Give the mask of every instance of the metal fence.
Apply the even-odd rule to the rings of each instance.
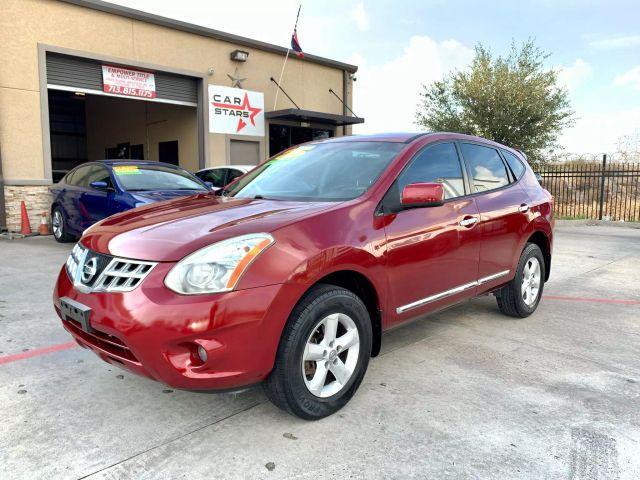
[[[557,218],[578,219],[592,219],[640,222],[640,163],[609,163],[605,154],[601,163],[583,162],[574,162],[565,164],[547,165],[540,170],[541,184],[553,194],[555,202],[555,213]]]

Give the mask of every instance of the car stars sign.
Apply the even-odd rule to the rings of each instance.
[[[256,136],[264,136],[264,97],[263,93],[215,85],[209,85],[209,128],[212,133],[234,134]]]

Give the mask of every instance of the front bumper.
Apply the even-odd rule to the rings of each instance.
[[[176,294],[164,286],[164,278],[173,264],[159,263],[136,290],[128,292],[105,292],[82,293],[74,288],[64,267],[60,271],[53,295],[54,306],[61,319],[60,297],[67,297],[91,308],[89,322],[91,328],[87,333],[78,322],[68,319],[61,322],[80,346],[90,349],[105,361],[164,383],[175,388],[199,390],[223,390],[239,388],[261,381],[269,374],[273,366],[282,330],[293,307],[304,291],[301,285],[281,284],[217,294],[188,296]],[[196,354],[198,345],[207,350],[207,361],[203,363]]]

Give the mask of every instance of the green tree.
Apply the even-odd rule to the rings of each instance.
[[[416,116],[416,123],[432,131],[453,131],[484,137],[525,152],[531,163],[543,162],[545,155],[558,148],[557,139],[562,129],[573,124],[572,113],[567,91],[559,85],[557,71],[545,68],[543,64],[548,54],[539,49],[530,38],[519,47],[514,42],[508,55],[494,57],[489,50],[479,43],[475,48],[475,56],[468,70],[450,73],[443,80],[422,86],[421,99]]]

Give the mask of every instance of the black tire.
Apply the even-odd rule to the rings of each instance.
[[[56,235],[56,231],[55,227],[53,230],[54,237],[57,242],[63,243],[67,243],[75,240],[75,237],[69,234],[68,231],[67,222],[64,213],[60,207],[54,207],[52,214],[52,225],[57,221],[55,217],[59,215],[60,220],[60,229]]]
[[[497,304],[502,313],[509,316],[519,318],[525,318],[532,314],[536,309],[541,299],[544,287],[545,271],[545,266],[544,257],[540,248],[536,244],[528,243],[522,253],[516,271],[514,279],[499,290],[496,294]],[[540,270],[540,284],[535,302],[530,306],[525,302],[522,292],[522,282],[524,270],[531,258],[537,259]]]
[[[349,290],[332,285],[319,284],[311,288],[303,297],[292,311],[281,337],[274,367],[270,375],[264,383],[264,389],[268,398],[278,407],[305,420],[317,420],[332,414],[341,409],[352,397],[358,388],[365,374],[371,353],[372,337],[371,321],[367,309],[359,297]],[[353,372],[342,388],[334,394],[323,398],[315,395],[307,388],[303,371],[302,362],[307,341],[319,328],[321,320],[334,313],[346,314],[353,322],[357,328],[359,339],[359,347],[357,359]]]

